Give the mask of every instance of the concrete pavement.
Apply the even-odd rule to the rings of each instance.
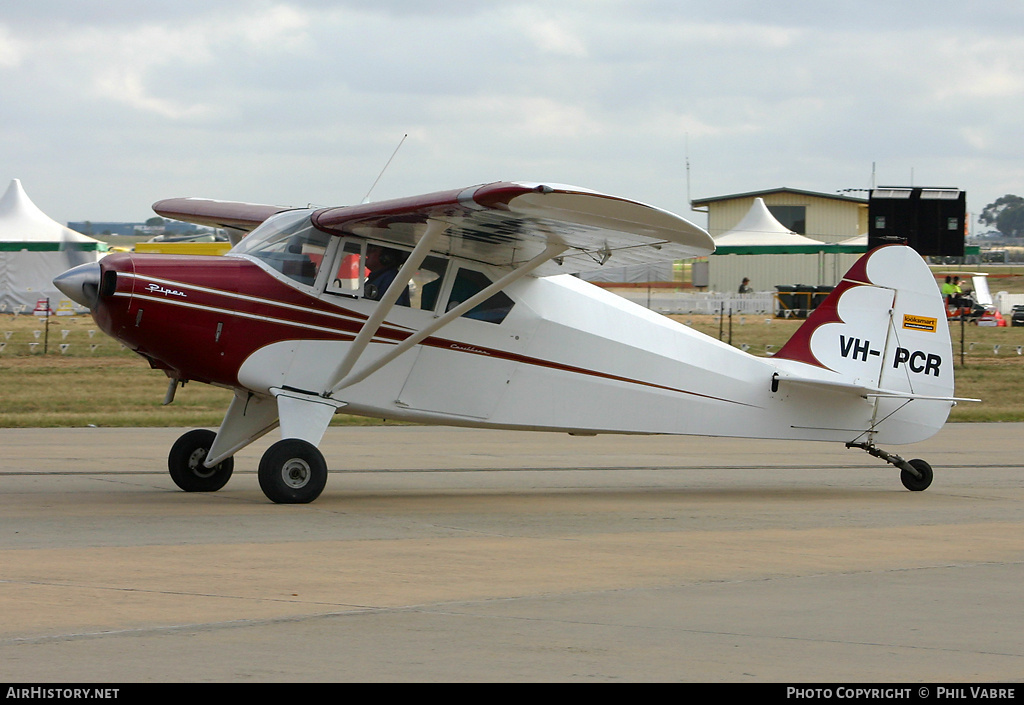
[[[857,450],[824,444],[671,437],[592,437],[421,427],[333,428],[321,446],[332,472],[324,494],[310,506],[277,506],[262,497],[254,471],[270,437],[237,455],[233,480],[217,494],[179,492],[166,474],[166,453],[182,429],[0,429],[0,680],[7,682],[506,681],[890,682],[897,683],[1021,681],[1024,677],[1024,619],[1019,588],[1024,578],[1024,424],[950,424],[930,442],[886,449],[932,463],[936,480],[925,493],[904,491],[894,468]]]

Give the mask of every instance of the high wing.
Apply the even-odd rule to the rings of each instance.
[[[312,213],[312,222],[322,231],[365,238],[406,247],[415,247],[433,223],[431,251],[512,270],[557,249],[558,255],[531,269],[539,276],[592,271],[605,266],[616,267],[708,255],[715,250],[714,241],[703,229],[672,213],[634,201],[571,186],[513,182],[498,182],[478,186],[353,206],[323,208]],[[152,208],[162,216],[209,226],[249,231],[273,215],[291,208],[193,198],[177,198],[157,202]]]
[[[159,201],[151,206],[159,216],[206,226],[226,229],[233,244],[273,215],[291,209],[286,207],[196,198],[173,198]]]
[[[445,230],[431,249],[437,252],[511,270],[520,267],[556,244],[564,248],[560,255],[536,267],[533,273],[540,276],[591,271],[606,266],[615,267],[708,255],[715,250],[713,239],[704,230],[677,215],[641,203],[570,186],[511,182],[499,182],[480,186],[354,206],[322,209],[313,215],[313,223],[321,230],[362,237],[404,246],[414,246],[427,230],[428,223],[443,224]]]

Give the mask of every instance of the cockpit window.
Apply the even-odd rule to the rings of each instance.
[[[288,211],[274,216],[255,229],[231,250],[231,254],[242,254],[256,257],[286,276],[303,284],[313,286],[332,236],[317,229],[310,223],[311,210]]]
[[[335,265],[331,267],[334,274],[327,279],[326,293],[361,297],[373,300],[381,300],[394,282],[401,267],[409,253],[404,251],[375,244],[351,240],[343,240],[335,255]],[[415,286],[415,282],[406,285],[395,303],[400,306],[413,306],[411,299]]]
[[[333,267],[333,276],[328,279],[326,289],[327,293],[354,296],[358,296],[362,290],[365,277],[365,269],[363,265],[363,253],[365,245],[359,242],[348,240],[344,240],[338,249]]]
[[[281,213],[270,218],[244,238],[228,254],[254,257],[292,280],[308,286],[315,286],[323,266],[322,293],[380,300],[396,280],[397,273],[408,256],[407,251],[355,238],[342,238],[332,245],[333,236],[314,227],[311,221],[312,208]],[[481,271],[453,266],[443,257],[428,255],[404,285],[395,305],[433,312],[449,311],[491,286],[493,280]],[[466,318],[500,324],[513,308],[514,302],[500,290],[461,315]]]
[[[374,244],[369,244],[366,249],[366,258],[365,263],[368,270],[368,274],[364,288],[364,297],[373,300],[381,300],[395,282],[398,274],[409,253],[397,249]],[[403,282],[399,282],[395,285],[404,285],[403,290],[399,295],[395,305],[411,306],[410,288]]]

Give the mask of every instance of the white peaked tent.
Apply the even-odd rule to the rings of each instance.
[[[747,213],[735,227],[715,238],[716,251],[710,259],[709,284],[712,291],[736,291],[742,278],[749,277],[757,291],[770,291],[778,285],[795,285],[834,286],[863,250],[863,246],[831,244],[805,237],[786,228],[771,214],[762,198],[757,197]]]
[[[81,263],[97,261],[108,248],[104,243],[76,232],[52,220],[30,200],[18,179],[13,179],[0,200],[0,313],[10,313],[18,310],[33,311],[40,299],[50,298],[50,307],[56,309],[64,296],[52,285],[52,278]]]
[[[783,247],[802,246],[821,247],[824,243],[800,235],[788,229],[773,216],[762,199],[758,197],[754,201],[749,211],[734,228],[715,238],[716,247]]]

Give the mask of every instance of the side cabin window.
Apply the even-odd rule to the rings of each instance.
[[[460,267],[453,283],[446,310],[450,310],[482,291],[493,283],[489,277],[481,272]],[[495,323],[501,323],[512,309],[514,302],[503,292],[499,291],[463,314],[463,317],[473,319]]]
[[[365,245],[359,241],[345,240],[340,245],[332,275],[328,280],[326,289],[328,293],[352,296],[358,296],[362,291],[365,279],[365,270],[363,263]]]
[[[375,300],[381,300],[393,284],[405,286],[397,300],[395,304],[407,307],[411,305],[411,288],[404,282],[395,283],[396,276],[408,257],[407,252],[395,248],[374,244],[368,244],[366,248],[365,265],[367,271],[363,294],[364,298]]]
[[[313,286],[332,236],[313,227],[309,217],[310,211],[291,211],[273,216],[247,236],[232,250],[232,254],[244,254],[257,258],[284,275],[304,285]]]
[[[335,259],[337,263],[333,277],[329,278],[326,289],[327,293],[361,297],[372,300],[380,300],[394,282],[398,272],[408,256],[408,252],[395,248],[352,240],[344,240]],[[432,312],[436,309],[448,262],[442,257],[428,256],[407,285],[395,304]]]
[[[335,252],[333,263],[326,274],[325,293],[376,300],[380,300],[393,285],[401,285],[395,278],[410,253],[400,249],[352,238],[343,240]],[[436,256],[427,256],[396,301],[396,305],[432,312],[436,315],[453,309],[491,285],[493,280],[481,271],[452,266],[447,258]],[[497,292],[464,313],[461,317],[501,324],[515,303],[504,292]]]
[[[448,260],[441,257],[427,256],[413,280],[414,287],[413,300],[413,305],[418,308],[429,311],[436,311],[442,292],[445,276],[448,266]]]

